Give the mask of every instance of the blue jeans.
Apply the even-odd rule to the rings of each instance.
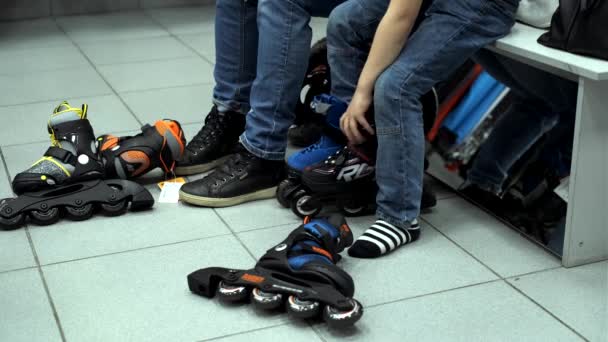
[[[467,176],[468,184],[474,184],[487,191],[497,194],[502,193],[502,187],[510,169],[539,138],[550,131],[560,135],[559,139],[555,138],[548,140],[561,140],[558,145],[548,144],[545,149],[555,149],[549,154],[562,153],[568,160],[572,145],[577,96],[577,83],[557,76],[517,61],[483,49],[473,58],[481,65],[496,79],[512,89],[513,99],[512,105],[497,122],[491,135],[481,148]]]
[[[307,67],[312,36],[312,32],[309,24],[311,16],[322,16],[327,17],[333,8],[344,0],[217,0],[215,28],[216,53],[214,101],[220,111],[233,110],[247,115],[246,131],[241,135],[241,143],[252,153],[259,157],[274,160],[280,160],[284,158],[287,142],[287,132],[294,119],[294,112]]]
[[[421,106],[419,98],[484,46],[506,35],[514,23],[514,18],[519,0],[435,0],[427,11],[421,24],[411,37],[395,62],[383,72],[375,84],[374,97],[375,122],[378,141],[377,168],[377,216],[395,225],[406,226],[419,215],[422,187],[425,143],[424,139]],[[350,0],[335,9],[331,14],[328,30],[329,59],[332,72],[332,93],[346,101],[351,98],[359,75],[368,53],[370,43],[380,20],[385,13],[389,0]]]

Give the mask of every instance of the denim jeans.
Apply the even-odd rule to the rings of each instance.
[[[216,54],[214,101],[220,111],[233,110],[247,115],[246,131],[241,136],[241,143],[251,152],[261,158],[279,160],[284,158],[287,142],[287,132],[294,119],[294,112],[307,67],[312,37],[312,32],[309,24],[311,16],[327,17],[333,8],[344,0],[217,0],[215,28]]]
[[[395,62],[381,74],[375,85],[374,94],[374,104],[376,133],[378,140],[377,169],[377,217],[396,225],[405,226],[419,215],[422,187],[425,144],[423,130],[423,120],[419,98],[484,46],[506,35],[514,23],[514,18],[519,0],[435,0],[427,11],[419,27],[411,36]],[[386,10],[389,0],[350,0],[335,9],[331,14],[328,30],[329,57],[332,74],[332,93],[347,102],[351,97],[368,53],[369,46],[379,22]]]
[[[550,131],[561,136],[548,141],[560,141],[556,144],[547,144],[544,149],[554,149],[550,154],[561,153],[568,159],[572,147],[577,96],[577,83],[560,77],[511,59],[483,49],[473,58],[480,64],[496,79],[512,89],[513,99],[511,106],[497,122],[491,135],[481,148],[467,176],[467,182],[478,186],[484,190],[499,194],[511,168],[540,137]]]

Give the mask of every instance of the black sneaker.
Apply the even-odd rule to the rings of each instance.
[[[238,143],[239,137],[243,132],[245,128],[245,115],[235,112],[219,113],[215,105],[206,118],[204,125],[201,130],[197,133],[187,145],[183,157],[178,161],[175,173],[180,176],[206,172],[222,164]]]
[[[229,156],[225,163],[217,168],[205,178],[184,184],[180,191],[180,200],[193,205],[209,207],[221,207],[232,206],[246,202],[275,197],[276,187],[284,176],[284,162],[266,160],[253,155],[242,147],[237,147],[237,153]]]

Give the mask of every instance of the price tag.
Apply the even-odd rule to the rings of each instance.
[[[183,183],[165,183],[161,191],[159,198],[159,203],[178,203],[179,199],[179,191]]]
[[[160,182],[157,184],[161,190],[162,190],[166,183],[177,183],[182,184],[186,183],[186,182],[185,178],[181,177],[177,178],[171,179],[164,181]]]
[[[158,185],[161,191],[158,202],[161,203],[178,203],[179,199],[179,191],[181,187],[186,181],[183,177],[172,179],[163,182],[159,182]]]

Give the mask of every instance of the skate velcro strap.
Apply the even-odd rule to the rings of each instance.
[[[300,249],[296,251],[292,251],[289,256],[292,257],[303,255],[307,255],[314,254],[320,255],[326,257],[332,261],[336,260],[335,259],[335,255],[324,249],[314,246],[304,245],[300,245]]]
[[[66,150],[54,146],[50,146],[45,153],[45,156],[47,156],[55,158],[64,163],[74,165],[76,164],[76,157],[70,152]]]

